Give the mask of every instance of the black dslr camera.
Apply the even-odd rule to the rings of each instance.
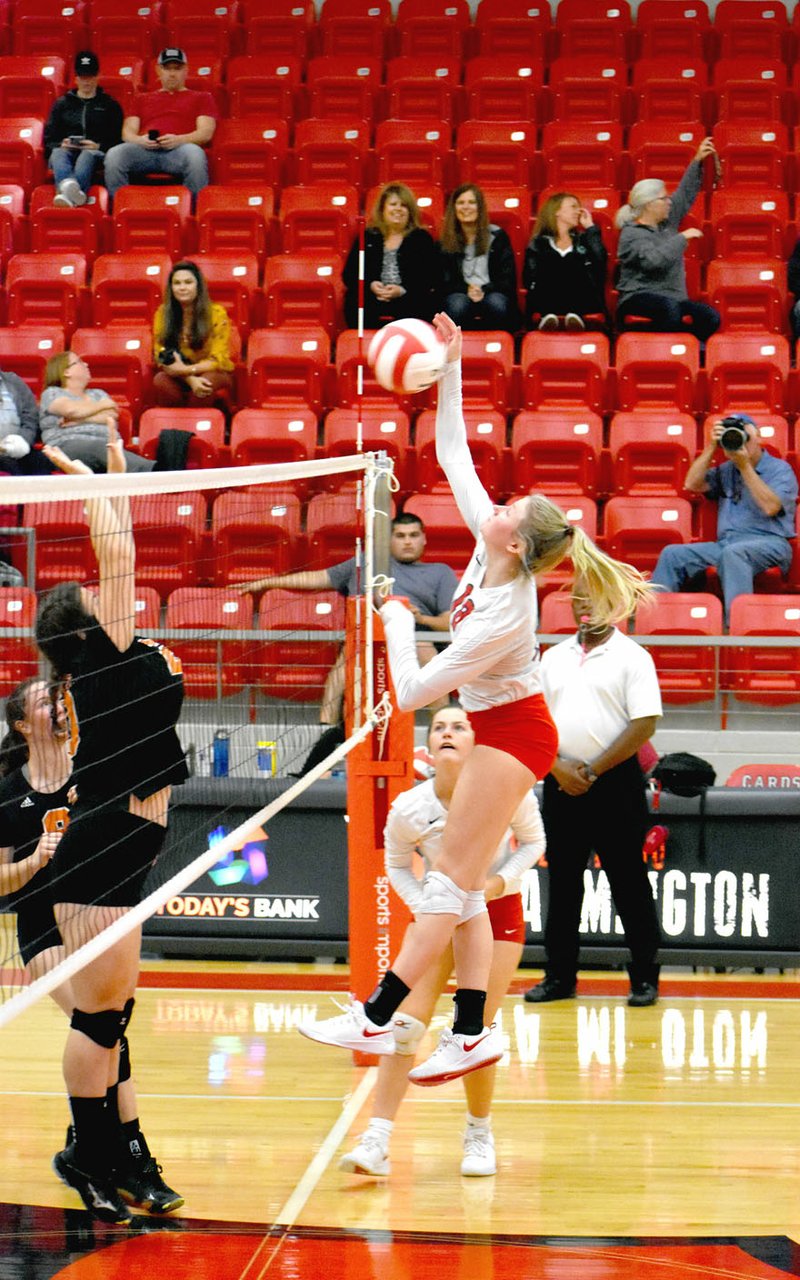
[[[748,433],[745,425],[739,415],[731,415],[722,419],[723,430],[718,441],[721,448],[727,452],[735,452],[741,449],[747,443]]]

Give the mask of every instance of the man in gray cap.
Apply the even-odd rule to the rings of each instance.
[[[133,179],[153,173],[167,174],[189,189],[194,196],[209,183],[207,155],[204,149],[210,142],[216,127],[218,109],[211,92],[187,89],[188,64],[184,51],[176,46],[160,50],[156,68],[161,87],[155,91],[139,95],[122,126],[122,143],[111,150],[105,161],[106,184],[111,197]]]
[[[74,207],[84,205],[96,171],[103,161],[105,153],[119,143],[124,113],[119,103],[98,85],[99,63],[97,55],[88,49],[77,53],[74,65],[76,86],[54,102],[44,128],[44,147],[56,186],[54,205],[61,207]]]
[[[791,564],[798,485],[792,466],[764,450],[757,425],[748,414],[736,413],[710,424],[704,449],[689,467],[683,484],[688,491],[705,495],[717,503],[717,541],[669,545],[662,549],[651,580],[669,591],[682,591],[687,581],[703,573],[708,566],[717,569],[722,587],[726,620],[730,617],[731,604],[737,595],[753,592],[754,575],[776,565],[785,574]],[[724,462],[711,466],[717,448],[723,450]]]

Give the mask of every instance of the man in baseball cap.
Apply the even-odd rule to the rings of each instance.
[[[191,191],[193,197],[209,183],[208,164],[205,149],[213,137],[219,112],[211,93],[187,88],[188,67],[185,52],[177,47],[166,47],[160,51],[156,61],[156,70],[161,87],[156,91],[139,95],[122,126],[122,143],[111,151],[106,159],[106,183],[112,198],[120,188],[135,179],[154,173],[168,174]]]
[[[44,128],[44,146],[56,185],[54,204],[59,207],[69,208],[85,204],[90,186],[106,152],[120,142],[123,114],[120,104],[98,86],[99,62],[97,55],[91,50],[82,50],[76,54],[74,65],[76,86],[54,102]]]

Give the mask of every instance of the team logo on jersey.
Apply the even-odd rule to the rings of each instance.
[[[33,807],[33,802],[30,797],[31,796],[26,796],[21,803],[20,808]]]

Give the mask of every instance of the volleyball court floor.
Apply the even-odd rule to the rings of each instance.
[[[42,1001],[4,1030],[0,1039],[0,1109],[4,1148],[0,1166],[0,1280],[119,1280],[150,1276],[165,1280],[501,1280],[621,1280],[800,1276],[800,1078],[796,1066],[800,1004],[800,975],[663,974],[661,1002],[649,1009],[626,1008],[627,981],[618,974],[583,974],[578,999],[541,1007],[526,1005],[520,996],[539,974],[521,970],[501,1013],[508,1052],[499,1066],[494,1117],[499,1169],[495,1178],[462,1178],[459,1173],[464,1106],[460,1082],[435,1089],[410,1088],[394,1131],[389,1178],[371,1179],[340,1173],[336,1161],[367,1123],[376,1068],[354,1067],[351,1055],[310,1043],[296,1032],[296,1024],[346,998],[347,970],[342,966],[149,961],[145,966],[130,1038],[142,1123],[169,1183],[186,1195],[185,1207],[165,1221],[138,1214],[131,1229],[107,1227],[91,1220],[48,1167],[63,1139],[68,1114],[59,1069],[66,1026],[52,1001]],[[444,996],[436,1017],[444,1025],[451,1003]]]

